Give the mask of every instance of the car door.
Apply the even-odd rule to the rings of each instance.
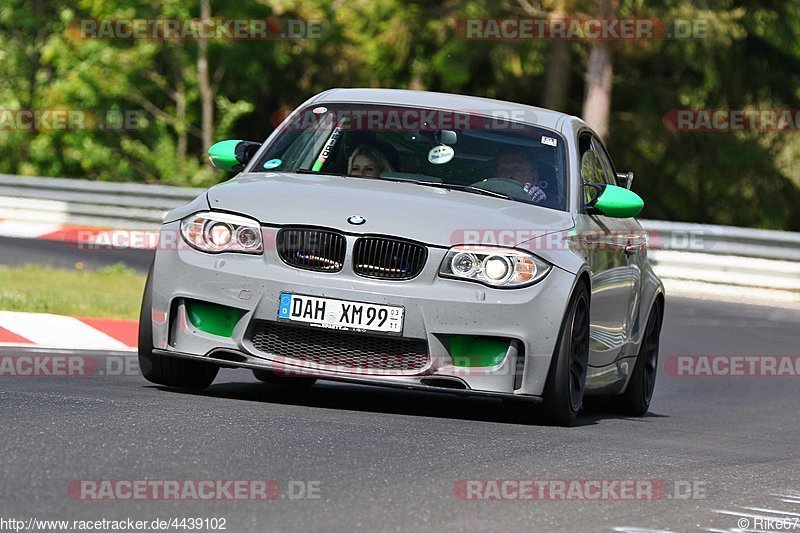
[[[635,322],[635,314],[639,305],[639,298],[641,291],[641,267],[646,255],[646,232],[635,218],[616,219],[622,228],[616,240],[618,246],[622,247],[627,263],[628,282],[630,286],[630,297],[625,318],[626,332],[626,339],[630,340],[632,326]],[[611,159],[604,145],[597,137],[593,135],[592,142],[601,162],[606,178],[606,182],[610,184],[619,185],[615,168]]]
[[[590,330],[590,366],[602,366],[613,363],[619,356],[623,356],[628,334],[628,320],[632,291],[630,263],[625,251],[625,236],[629,230],[625,220],[597,214],[587,214],[583,208],[576,218],[577,242],[592,272],[592,284]],[[609,177],[605,171],[594,135],[589,130],[579,133],[580,178],[584,183],[600,185],[609,184]],[[593,193],[590,187],[584,187],[584,204],[590,200]]]

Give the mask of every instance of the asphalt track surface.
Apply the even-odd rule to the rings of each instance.
[[[103,375],[76,377],[0,377],[0,518],[78,520],[225,517],[228,531],[651,531],[735,530],[743,519],[755,530],[757,517],[786,518],[784,530],[795,530],[800,506],[800,377],[692,377],[668,375],[663,366],[670,355],[797,354],[800,312],[766,307],[669,298],[662,337],[660,372],[650,414],[642,418],[628,418],[597,411],[585,413],[571,429],[528,424],[506,414],[500,401],[321,382],[306,391],[259,383],[245,370],[223,370],[210,389],[197,395],[151,385],[131,369],[120,374],[119,357],[109,353],[96,356]],[[277,481],[282,495],[270,501],[91,501],[76,499],[67,492],[71,480],[214,480],[267,479]],[[601,500],[489,501],[459,499],[454,490],[461,479],[587,480],[657,480],[668,494],[653,500]],[[317,490],[318,498],[295,499],[301,486]]]
[[[75,243],[60,241],[0,237],[0,266],[14,266],[26,264],[35,264],[70,269],[75,268],[76,263],[82,263],[81,267],[92,270],[116,264],[121,262],[134,269],[146,273],[149,268],[154,252],[150,250],[128,249],[86,249]]]

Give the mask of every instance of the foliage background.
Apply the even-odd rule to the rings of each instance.
[[[276,118],[322,89],[352,86],[413,88],[478,95],[537,105],[547,104],[577,116],[582,112],[591,42],[467,40],[460,37],[457,24],[465,18],[546,16],[557,11],[572,16],[592,16],[611,1],[618,16],[707,21],[709,30],[706,38],[613,42],[613,86],[608,143],[618,169],[636,171],[635,189],[646,198],[645,217],[652,218],[800,230],[800,132],[671,132],[662,119],[670,109],[799,109],[800,92],[800,4],[795,0],[543,0],[538,4],[527,0],[257,0],[245,3],[226,0],[84,0],[5,0],[0,7],[0,109],[53,109],[138,110],[141,128],[129,131],[56,130],[16,131],[0,128],[0,173],[204,186],[227,178],[208,166],[203,150],[202,117],[213,106],[213,138],[263,139],[276,126]],[[78,19],[175,18],[199,17],[204,3],[213,17],[236,18],[276,17],[324,21],[325,31],[320,39],[250,41],[210,40],[203,51],[197,41],[119,40],[78,39],[67,28]],[[565,72],[556,94],[545,94],[549,73]],[[204,91],[199,66],[201,57],[208,58],[210,87]]]

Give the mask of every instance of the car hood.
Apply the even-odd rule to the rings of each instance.
[[[248,215],[267,225],[309,225],[333,228],[349,233],[362,233],[392,235],[444,247],[456,244],[494,244],[512,246],[538,236],[574,227],[573,218],[569,213],[494,197],[415,184],[376,179],[287,173],[245,173],[208,190],[208,201],[211,208]],[[347,222],[355,214],[366,221],[359,226]]]

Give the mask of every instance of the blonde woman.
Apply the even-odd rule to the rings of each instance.
[[[385,172],[394,172],[394,169],[384,154],[375,147],[368,144],[361,144],[352,153],[348,161],[348,175],[362,177],[378,177]]]

